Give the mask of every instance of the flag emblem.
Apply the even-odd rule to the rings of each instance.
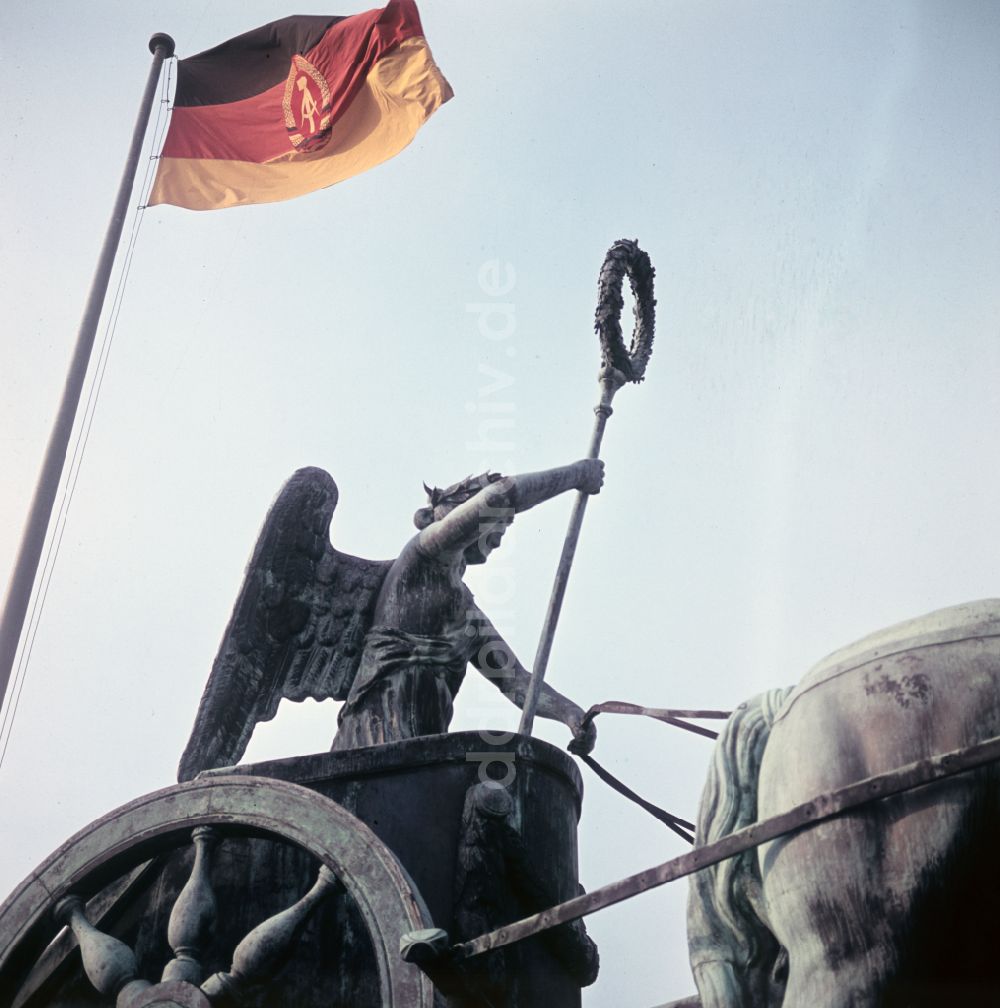
[[[283,107],[285,122],[291,144],[297,150],[305,152],[320,149],[330,139],[332,103],[330,87],[320,71],[303,56],[296,54],[292,59],[283,97]]]

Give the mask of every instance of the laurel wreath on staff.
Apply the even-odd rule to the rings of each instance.
[[[602,365],[612,367],[622,373],[627,381],[637,383],[643,380],[647,364],[651,355],[655,325],[654,270],[648,255],[640,249],[636,241],[621,239],[613,244],[607,254],[599,275],[597,307],[595,313],[595,330],[599,337],[602,353]],[[634,301],[633,311],[635,320],[630,347],[626,350],[620,321],[624,303],[622,293],[624,275],[628,276]]]
[[[596,419],[587,458],[598,459],[606,421],[612,413],[611,402],[617,391],[627,382],[642,382],[651,353],[654,335],[656,301],[653,294],[654,270],[648,256],[634,240],[621,239],[615,242],[608,251],[599,274],[595,328],[601,345],[602,365],[598,378],[602,391],[600,403],[594,409]],[[519,729],[520,734],[530,735],[552,643],[589,495],[581,491],[575,501],[532,669],[532,676],[523,705]],[[622,293],[623,281],[627,274],[633,295],[635,322],[630,347],[626,349],[622,334],[620,318],[624,305]],[[588,752],[594,743],[592,737],[571,742],[571,752]]]

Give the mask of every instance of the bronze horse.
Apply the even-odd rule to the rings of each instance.
[[[845,1008],[1000,1004],[1000,915],[994,909],[1000,886],[1000,767],[993,765],[849,812],[726,861],[693,877],[688,912],[689,956],[704,1008]],[[819,662],[796,687],[762,694],[740,706],[719,737],[699,813],[698,843],[705,843],[841,786],[1000,734],[1000,600],[985,600],[944,609],[869,636]]]

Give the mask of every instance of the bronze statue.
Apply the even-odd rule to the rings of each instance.
[[[307,468],[294,473],[268,513],[203,696],[194,727],[179,768],[179,780],[188,780],[204,769],[233,764],[242,756],[256,723],[274,717],[281,699],[344,699],[333,749],[346,749],[448,731],[454,699],[470,662],[520,708],[532,677],[476,603],[462,579],[468,564],[483,563],[499,544],[514,515],[569,490],[598,494],[603,482],[603,462],[589,459],[542,472],[505,477],[490,472],[442,489],[429,489],[429,504],[413,516],[419,530],[394,561],[369,561],[339,552],[330,543],[328,531],[339,494],[335,482],[323,469]],[[583,709],[544,683],[537,713],[565,723],[574,734],[573,750],[588,752],[594,743],[593,723],[583,724]]]

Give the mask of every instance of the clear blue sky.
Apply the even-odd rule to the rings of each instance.
[[[333,535],[338,547],[372,557],[392,556],[409,535],[423,480],[441,485],[484,467],[527,471],[579,458],[589,439],[599,354],[591,330],[597,268],[613,239],[637,237],[658,268],[659,332],[646,383],[622,391],[606,437],[607,489],[590,507],[549,671],[552,683],[584,705],[613,697],[659,706],[731,706],[762,688],[792,682],[825,653],[880,626],[948,604],[1000,593],[995,429],[1000,358],[1000,7],[983,2],[689,2],[481,4],[423,0],[425,33],[456,94],[399,157],[366,175],[294,202],[200,214],[160,206],[146,212],[102,388],[1,774],[0,892],[5,893],[69,834],[124,801],[170,783],[261,519],[283,479],[304,463],[328,468],[342,489]],[[0,573],[10,569],[149,65],[147,37],[168,30],[183,57],[290,12],[255,0],[233,5],[180,0],[167,6],[136,2],[6,4],[0,13],[5,140],[0,156],[0,287],[5,315],[0,350]],[[585,1008],[648,1007],[688,993],[681,884],[600,913],[590,921],[605,966]],[[569,509],[563,500],[525,515],[475,591],[527,663],[531,661]],[[602,720],[597,756],[644,795],[691,818],[708,754],[707,743],[655,724]],[[587,793],[580,832],[582,881],[590,889],[683,852],[683,844],[584,771]],[[304,704],[259,731],[250,758],[323,750],[332,736],[335,711]],[[467,682],[454,727],[516,726],[516,713],[489,687]],[[502,300],[483,295],[478,271],[493,260],[511,266],[515,286]],[[484,337],[479,306],[496,300],[512,326],[504,340]],[[485,421],[500,414],[513,423],[484,448]],[[561,726],[542,726],[544,738],[565,745]]]

